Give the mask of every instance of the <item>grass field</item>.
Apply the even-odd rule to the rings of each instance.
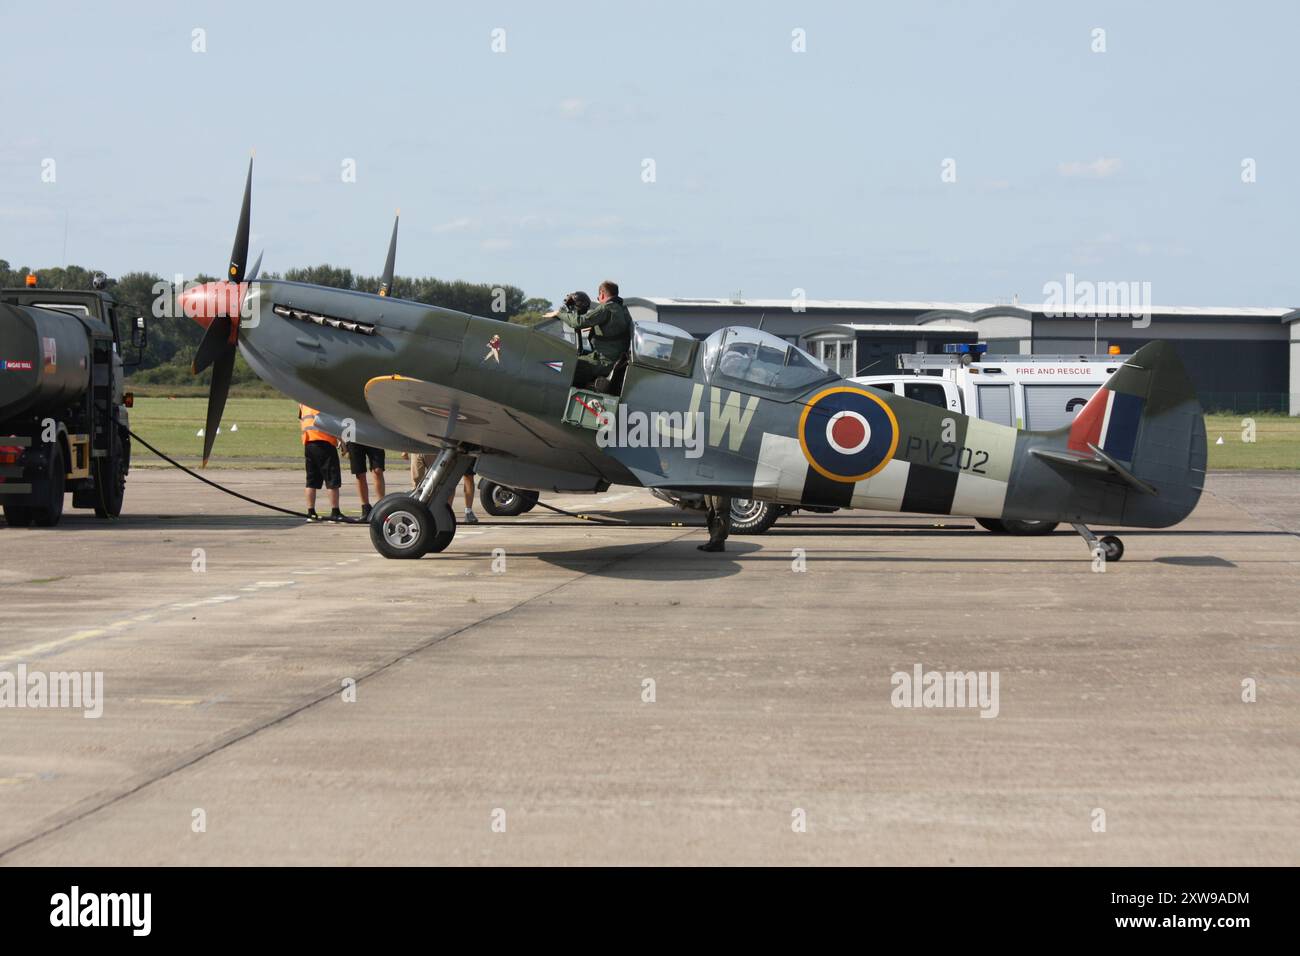
[[[286,398],[257,398],[233,397],[228,400],[213,454],[213,463],[225,467],[267,467],[302,468],[302,450],[296,402]],[[138,394],[130,414],[132,430],[163,452],[192,467],[201,461],[203,440],[197,433],[203,428],[206,411],[206,397],[145,397]],[[136,446],[132,456],[132,467],[171,467],[146,449]]]
[[[1207,439],[1209,443],[1208,461],[1210,469],[1300,469],[1300,417],[1262,414],[1249,417],[1255,425],[1254,442],[1244,442],[1246,415],[1216,415],[1206,416]],[[1215,444],[1220,437],[1224,440],[1222,445]]]
[[[214,462],[224,467],[301,467],[301,443],[295,403],[287,398],[232,397],[227,404],[223,425],[214,449]],[[1243,442],[1243,415],[1213,415],[1207,417],[1210,469],[1300,469],[1300,417],[1255,415],[1255,442]],[[156,447],[190,466],[200,460],[203,439],[197,435],[205,417],[206,399],[201,397],[180,397],[138,396],[131,416],[133,429]],[[133,457],[133,466],[168,466],[145,449],[139,447]],[[1224,444],[1215,443],[1222,436]]]

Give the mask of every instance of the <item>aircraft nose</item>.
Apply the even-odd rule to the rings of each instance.
[[[217,316],[226,316],[232,318],[236,324],[240,315],[242,300],[248,283],[235,283],[222,281],[213,281],[186,289],[178,297],[177,301],[181,314],[192,319],[206,329]]]

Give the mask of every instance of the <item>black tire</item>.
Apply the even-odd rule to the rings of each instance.
[[[749,499],[733,498],[731,506],[731,532],[737,534],[762,534],[768,531],[785,511],[781,505]]]
[[[1121,560],[1124,553],[1124,545],[1119,537],[1112,535],[1107,535],[1099,538],[1099,543],[1103,551],[1104,560],[1108,563],[1112,563]]]
[[[1007,533],[1014,535],[1021,535],[1030,536],[1051,534],[1058,526],[1059,522],[1052,522],[1044,520],[1010,519],[1003,519],[1001,523]]]
[[[35,524],[40,527],[55,527],[62,517],[66,490],[66,468],[61,444],[54,442],[50,446],[47,480],[43,483],[44,489],[44,503],[32,508],[32,517]]]
[[[369,521],[370,538],[377,552],[388,559],[419,559],[428,550],[436,529],[434,518],[426,507],[416,499],[408,495],[395,493],[386,496],[373,508]]]
[[[538,500],[537,493],[516,490],[488,480],[479,480],[479,496],[482,507],[488,514],[497,517],[510,517],[517,516],[532,508]]]
[[[98,518],[117,518],[121,513],[123,504],[127,471],[129,464],[129,439],[122,439],[120,432],[115,431],[111,443],[109,456],[95,460],[93,469],[95,485],[95,500],[94,511]]]
[[[1029,536],[1050,534],[1060,523],[1040,520],[1014,519],[998,519],[976,518],[978,524],[993,533]]]
[[[442,551],[451,544],[456,532],[456,520],[454,511],[448,502],[444,502],[430,507],[431,516],[435,526],[425,553],[437,553]]]
[[[3,510],[6,522],[9,527],[30,527],[33,516],[31,506],[12,504],[4,504]]]

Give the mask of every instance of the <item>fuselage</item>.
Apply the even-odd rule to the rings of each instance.
[[[824,368],[806,367],[807,356],[782,341],[751,330],[725,330],[689,351],[689,361],[675,365],[632,358],[618,401],[621,414],[651,423],[630,442],[624,428],[610,445],[593,430],[565,422],[576,358],[574,346],[560,338],[519,325],[398,299],[279,280],[249,282],[244,316],[238,327],[240,349],[257,374],[296,400],[322,410],[325,422],[352,420],[357,441],[400,450],[425,451],[454,444],[498,468],[531,463],[548,470],[534,487],[589,488],[594,481],[750,497],[787,504],[1162,526],[1182,519],[1200,492],[1144,501],[1125,486],[1066,473],[1029,454],[1032,448],[1066,449],[1069,429],[1047,433],[1024,432],[849,383]],[[689,416],[703,425],[693,444],[662,415]],[[765,349],[770,353],[768,373],[753,373]]]

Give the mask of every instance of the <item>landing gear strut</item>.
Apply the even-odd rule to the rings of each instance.
[[[370,536],[374,547],[384,557],[392,559],[417,559],[428,553],[441,552],[452,542],[456,531],[455,515],[447,500],[449,491],[457,485],[472,462],[472,456],[457,449],[442,449],[413,492],[388,494],[376,504],[369,520]]]
[[[1083,539],[1088,548],[1090,554],[1095,554],[1100,547],[1104,559],[1107,563],[1116,562],[1122,558],[1124,551],[1123,543],[1117,536],[1109,535],[1098,538],[1091,530],[1081,523],[1072,523],[1072,527]]]

